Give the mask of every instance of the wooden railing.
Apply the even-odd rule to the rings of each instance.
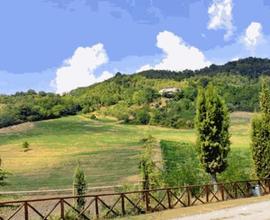
[[[16,201],[10,201],[0,202],[0,214],[1,218],[6,220],[17,219],[26,219],[24,220],[41,219],[67,219],[69,215],[77,219],[86,219],[111,218],[121,216],[142,214],[180,207],[185,207],[208,203],[240,198],[245,198],[253,195],[259,190],[261,195],[270,194],[270,179],[263,179],[259,180],[254,180],[225,183],[219,183],[216,191],[214,191],[214,186],[210,184],[206,185],[194,185],[170,188],[148,190],[146,191],[137,191],[117,193],[112,193],[92,195],[87,195],[83,196],[86,201],[84,208],[79,210],[76,208],[75,201],[78,197],[72,196],[48,198]]]

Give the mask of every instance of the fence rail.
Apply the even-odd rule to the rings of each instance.
[[[74,201],[81,197],[75,196],[71,196],[47,198],[37,199],[0,202],[0,214],[1,218],[6,220],[21,219],[29,220],[36,219],[42,219],[47,220],[53,217],[57,219],[67,219],[71,214],[76,219],[88,219],[111,218],[121,216],[142,214],[150,212],[154,212],[179,207],[185,207],[233,199],[250,197],[259,191],[261,195],[270,194],[270,179],[259,179],[261,180],[238,181],[239,182],[221,183],[217,184],[217,191],[213,184],[203,185],[194,185],[178,187],[148,190],[144,191],[137,191],[88,195],[83,196],[86,202],[84,208],[78,209]]]

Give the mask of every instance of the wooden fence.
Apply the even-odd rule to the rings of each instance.
[[[208,203],[240,198],[244,198],[252,196],[260,191],[260,195],[270,194],[270,179],[263,179],[259,180],[254,180],[225,183],[218,183],[218,191],[214,191],[214,186],[210,184],[208,185],[194,185],[170,188],[148,190],[146,191],[138,191],[89,195],[82,196],[86,199],[85,207],[79,211],[76,207],[75,201],[78,197],[71,196],[39,199],[15,201],[0,202],[0,214],[1,218],[6,220],[17,219],[23,219],[27,220],[38,219],[71,219],[67,216],[72,216],[76,219],[88,219],[110,218],[129,215],[135,215],[142,214],[180,207],[185,207]]]

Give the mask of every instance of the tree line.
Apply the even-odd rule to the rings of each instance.
[[[252,58],[249,58],[231,62],[224,65],[215,65],[196,71],[187,71],[178,72],[162,70],[150,70],[131,75],[126,75],[118,73],[112,78],[104,82],[83,88],[79,88],[61,96],[53,93],[39,92],[32,90],[25,92],[18,92],[12,95],[0,95],[0,128],[28,121],[34,121],[54,118],[83,113],[103,113],[107,115],[113,116],[125,123],[148,124],[177,128],[194,126],[193,119],[195,115],[196,99],[198,92],[198,87],[204,87],[210,84],[215,85],[218,94],[224,98],[229,111],[257,111],[259,108],[259,103],[257,98],[260,90],[260,78],[264,75],[269,75],[270,71],[270,60],[266,59]],[[164,97],[158,92],[167,86],[180,89],[173,97]]]

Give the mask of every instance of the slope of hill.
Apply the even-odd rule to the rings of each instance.
[[[173,141],[183,140],[184,136],[179,136],[179,130],[149,126],[133,125],[123,125],[114,120],[106,118],[101,118],[97,120],[90,120],[88,115],[83,116],[71,116],[38,122],[34,122],[32,126],[28,126],[20,125],[13,129],[0,128],[0,153],[2,160],[2,166],[13,174],[8,179],[9,184],[0,190],[26,190],[64,188],[71,188],[73,179],[73,173],[77,163],[79,160],[86,173],[87,179],[90,186],[94,186],[115,185],[123,183],[137,182],[139,171],[138,167],[140,154],[143,143],[141,139],[153,135],[159,139],[167,139]],[[30,144],[27,151],[21,146],[25,140]],[[186,131],[188,136],[191,131]]]
[[[0,127],[3,127],[28,121],[34,121],[53,118],[80,113],[98,112],[107,115],[113,116],[128,123],[145,124],[159,125],[176,128],[193,126],[194,106],[198,86],[204,86],[212,82],[218,89],[220,93],[225,99],[230,110],[235,111],[255,111],[258,107],[258,96],[261,76],[270,74],[270,59],[247,58],[227,63],[223,65],[211,65],[210,67],[195,71],[188,70],[181,72],[151,70],[131,75],[125,75],[118,73],[112,78],[106,81],[88,87],[76,89],[62,96],[56,95],[52,93],[37,92],[30,90],[24,93],[20,92],[10,96],[0,96],[0,105],[2,106],[0,114]],[[165,97],[159,94],[160,90],[169,87],[178,88],[179,92],[175,93],[173,97]]]
[[[139,160],[143,144],[142,139],[151,135],[157,139],[169,141],[179,146],[179,142],[185,142],[194,145],[196,137],[194,129],[179,129],[163,128],[155,126],[131,125],[120,124],[114,120],[106,118],[100,118],[96,120],[89,119],[89,115],[81,115],[79,116],[70,116],[62,118],[36,122],[31,125],[20,125],[12,129],[0,129],[0,153],[2,160],[2,166],[12,174],[8,179],[9,185],[0,188],[4,191],[21,190],[54,189],[60,188],[71,188],[74,170],[79,160],[86,174],[87,181],[90,186],[100,186],[132,183],[139,181]],[[232,149],[230,154],[229,169],[223,174],[223,178],[227,181],[240,177],[247,178],[252,171],[250,167],[250,163],[243,163],[251,157],[249,147],[249,122],[251,115],[244,113],[232,114],[232,135],[231,139],[232,143]],[[27,151],[21,145],[26,140],[30,145]],[[235,174],[241,172],[241,176]],[[191,164],[186,164],[189,168]],[[183,157],[179,162],[183,161]]]

